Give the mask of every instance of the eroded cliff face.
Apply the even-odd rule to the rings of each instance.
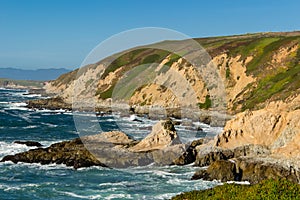
[[[250,145],[248,144],[262,145],[271,150],[272,156],[280,158],[281,157],[300,159],[300,151],[299,147],[300,141],[300,95],[298,95],[286,102],[280,101],[269,103],[266,108],[254,111],[247,111],[237,114],[232,120],[228,121],[222,134],[218,135],[215,141],[215,146],[222,148],[233,149],[241,146]]]

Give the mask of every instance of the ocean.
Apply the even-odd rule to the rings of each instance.
[[[52,199],[59,200],[86,199],[169,199],[173,196],[185,191],[204,189],[210,188],[220,184],[216,181],[190,180],[195,171],[200,169],[191,165],[185,166],[156,166],[152,165],[141,167],[134,167],[123,169],[116,169],[97,167],[81,168],[77,170],[63,165],[52,164],[48,165],[21,163],[15,164],[11,162],[0,163],[0,199],[6,200],[23,199],[37,200]],[[2,88],[0,91],[0,159],[7,155],[25,151],[34,148],[19,144],[12,143],[17,140],[25,140],[38,141],[45,147],[57,142],[73,139],[79,137],[78,133],[74,124],[72,112],[61,110],[32,110],[26,108],[26,101],[30,99],[43,98],[39,95],[30,94],[25,90],[11,90]],[[141,139],[151,131],[151,128],[157,121],[141,117],[142,122],[131,121],[129,117],[123,117],[116,115],[107,115],[98,117],[99,122],[103,130],[106,131],[117,129],[115,121],[119,124],[124,124],[121,130],[126,130],[130,135],[137,139]],[[213,127],[197,122],[196,125],[201,127],[203,131],[195,130],[188,125],[177,125],[176,128],[182,141],[186,142],[209,135],[213,135],[220,132],[221,128]]]

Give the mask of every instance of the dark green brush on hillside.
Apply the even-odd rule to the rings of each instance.
[[[226,184],[210,189],[199,191],[193,191],[184,193],[176,196],[171,199],[174,200],[232,200],[283,200],[300,199],[300,185],[284,180],[265,180],[258,184],[254,185],[250,185]]]

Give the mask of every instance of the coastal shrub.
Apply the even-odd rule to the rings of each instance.
[[[112,85],[110,88],[103,92],[99,94],[99,97],[102,99],[107,99],[112,97],[112,95],[115,85]]]
[[[254,108],[257,104],[264,102],[268,99],[269,99],[273,96],[278,96],[274,99],[276,100],[280,100],[280,99],[284,100],[287,96],[289,96],[291,92],[300,87],[299,76],[300,78],[300,65],[299,65],[286,69],[285,69],[278,73],[272,76],[267,76],[259,81],[258,86],[254,89],[251,92],[243,105],[243,110],[250,109]]]
[[[142,64],[153,63],[158,62],[159,58],[160,60],[160,55],[156,54],[151,54],[153,55],[150,55],[143,59]]]
[[[172,198],[172,200],[198,200],[202,199],[213,200],[221,199],[232,200],[266,200],[268,199],[277,200],[300,199],[300,185],[295,183],[290,182],[286,180],[275,180],[269,179],[271,180],[265,180],[258,184],[252,185],[226,184],[210,189],[199,191],[194,191],[183,193]]]
[[[198,103],[199,108],[202,109],[207,109],[211,108],[212,104],[212,100],[210,99],[210,95],[206,95],[205,102],[203,103]]]
[[[176,54],[172,54],[170,57],[170,60],[166,63],[164,64],[167,66],[171,67],[172,64],[178,60],[181,56],[180,56]]]

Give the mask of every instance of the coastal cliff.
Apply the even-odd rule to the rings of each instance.
[[[194,39],[205,48],[211,57],[211,62],[216,66],[218,71],[225,86],[226,94],[226,105],[228,113],[235,114],[248,109],[252,110],[263,108],[271,101],[288,99],[289,96],[297,92],[299,88],[297,76],[299,72],[299,57],[300,49],[299,45],[300,35],[299,31],[289,33],[271,33],[251,34],[247,35]],[[185,78],[195,92],[197,98],[197,102],[195,102],[200,109],[208,109],[213,106],[209,95],[211,88],[207,88],[207,84],[191,64],[184,59],[177,55],[169,52],[157,49],[146,48],[129,50],[121,53],[121,55],[114,55],[98,62],[68,73],[61,76],[56,80],[48,82],[45,87],[47,92],[56,94],[60,97],[67,103],[71,104],[74,90],[75,79],[76,81],[76,91],[83,99],[95,98],[96,107],[110,106],[111,98],[114,90],[118,82],[129,72],[136,73],[135,75],[139,75],[139,70],[136,66],[145,65],[152,63],[159,63],[158,68],[162,66],[167,66],[158,76],[152,83],[146,83],[134,91],[129,100],[130,105],[137,107],[144,107],[157,105],[169,108],[176,108],[182,104],[180,100],[182,96],[176,96],[170,89],[163,86],[166,85],[180,85],[180,79],[175,78],[172,83],[166,83],[168,80],[162,77],[169,77],[168,73],[174,72],[179,74]],[[177,45],[184,50],[186,47],[184,42]]]
[[[200,141],[193,143],[179,159],[174,160],[174,164],[184,165],[194,162],[198,166],[209,166],[208,170],[202,170],[195,174],[194,178],[201,178],[209,180],[218,179],[225,181],[230,180],[246,180],[254,184],[264,179],[277,177],[286,178],[299,183],[299,172],[300,108],[299,94],[300,90],[300,32],[291,32],[289,33],[263,33],[221,37],[194,39],[205,48],[211,57],[210,63],[214,65],[224,84],[226,112],[233,119],[225,118],[226,124],[223,132],[211,141]],[[110,108],[114,91],[125,77],[137,77],[143,69],[136,66],[158,63],[154,71],[158,71],[153,82],[143,84],[132,92],[128,91],[124,92],[124,99],[117,100],[127,100],[128,107],[123,108],[138,113],[148,114],[151,107],[156,106],[166,108],[168,116],[179,117],[178,108],[183,105],[188,107],[193,111],[189,112],[194,120],[195,108],[205,111],[219,111],[215,101],[210,94],[213,90],[206,83],[202,77],[198,75],[193,65],[183,58],[173,53],[158,49],[146,48],[129,50],[63,75],[56,80],[47,83],[45,88],[48,93],[55,94],[56,98],[33,101],[28,104],[35,108],[45,104],[51,108],[52,102],[57,107],[63,106],[70,109],[75,88],[82,102],[81,109],[88,107],[94,100],[96,109],[100,111]],[[186,94],[175,95],[173,89],[182,83],[180,78],[168,79],[173,72],[184,78],[195,92],[196,102],[181,101]],[[222,125],[222,123],[213,124],[209,117],[196,115],[198,120],[215,125]],[[184,53],[187,49],[184,42],[177,43]]]

